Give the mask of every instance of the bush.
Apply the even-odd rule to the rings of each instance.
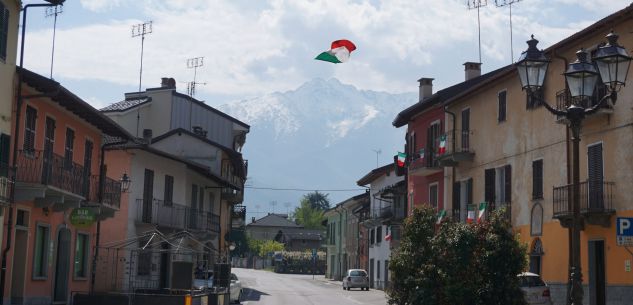
[[[517,275],[526,268],[526,250],[512,234],[510,225],[503,217],[503,210],[493,214],[489,221],[476,224],[467,224],[448,221],[443,223],[437,229],[435,209],[425,207],[413,211],[412,215],[405,221],[400,248],[392,254],[390,265],[392,286],[387,292],[389,296],[389,304],[403,305],[407,304],[444,305],[521,305],[525,304],[524,296],[519,287]]]

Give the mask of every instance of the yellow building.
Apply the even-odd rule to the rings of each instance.
[[[563,225],[569,222],[568,198],[571,191],[571,133],[566,126],[564,120],[553,115],[535,100],[528,99],[522,89],[516,68],[508,66],[481,76],[485,80],[445,102],[446,114],[446,152],[440,156],[441,164],[445,166],[445,197],[455,218],[465,221],[469,211],[475,211],[478,203],[488,202],[488,210],[506,206],[513,226],[528,247],[530,271],[539,273],[551,287],[552,299],[556,304],[565,304],[569,254],[568,248],[569,232]],[[616,244],[616,217],[633,217],[633,168],[633,74],[630,70],[627,83],[618,94],[616,105],[609,105],[584,120],[580,145],[581,210],[585,227],[581,234],[581,257],[585,298],[583,304],[633,304],[633,273],[631,269],[632,254],[623,247]],[[605,36],[611,29],[620,35],[618,42],[630,51],[633,47],[633,5],[607,17],[546,49],[545,53],[551,61],[541,94],[552,107],[564,108],[569,99],[562,74],[569,63],[576,59],[575,51],[584,47],[589,53],[606,41]],[[599,87],[591,103],[595,103],[604,93],[604,88]]]

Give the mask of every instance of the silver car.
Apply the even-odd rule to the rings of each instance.
[[[365,270],[361,269],[349,269],[346,275],[343,279],[342,284],[344,290],[349,290],[352,288],[361,288],[361,290],[369,290],[369,279]]]
[[[242,287],[241,283],[237,277],[234,273],[231,273],[230,292],[230,302],[233,303],[240,303],[240,302],[242,295]]]
[[[530,305],[552,305],[550,294],[550,290],[546,283],[544,282],[538,274],[527,272],[525,272],[518,275],[520,288],[522,289],[525,295],[527,303]]]

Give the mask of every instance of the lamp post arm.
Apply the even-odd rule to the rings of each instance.
[[[527,93],[529,94],[530,98],[537,100],[539,103],[540,104],[544,106],[548,111],[555,115],[560,116],[564,116],[568,113],[567,112],[552,108],[547,102],[531,92]]]
[[[586,109],[585,112],[586,115],[590,115],[595,113],[601,108],[604,106],[607,100],[611,100],[613,104],[615,104],[617,99],[617,92],[613,89],[610,93],[601,98],[601,100],[595,105],[591,107]]]

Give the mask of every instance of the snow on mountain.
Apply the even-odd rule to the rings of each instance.
[[[291,91],[270,93],[263,96],[222,105],[218,108],[252,126],[244,150],[244,155],[249,161],[249,175],[247,185],[256,187],[316,189],[358,189],[356,181],[376,166],[376,150],[380,149],[379,166],[393,161],[393,155],[403,149],[405,128],[396,129],[391,123],[399,111],[417,102],[417,93],[394,94],[367,90],[360,90],[333,78],[328,80],[314,79]],[[245,200],[249,211],[271,211],[270,201],[291,202],[290,210],[305,192],[293,192],[247,189]],[[329,192],[333,205],[362,191],[349,192]]]

